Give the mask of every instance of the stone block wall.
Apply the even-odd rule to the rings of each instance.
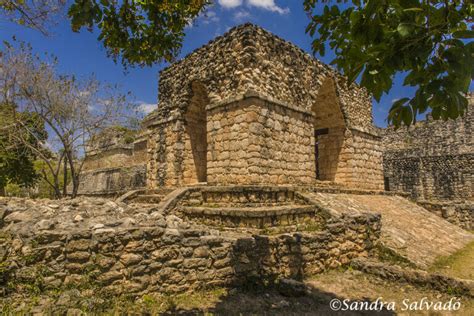
[[[350,187],[357,187],[362,189],[379,190],[383,190],[383,167],[382,163],[383,149],[380,136],[369,134],[355,130],[347,130],[345,134],[345,141],[340,155],[339,172],[339,178],[336,176],[336,182],[343,183]]]
[[[153,130],[148,141],[147,158],[147,188],[154,189],[160,186],[176,186],[181,184],[183,175],[182,164],[183,160],[192,161],[191,150],[185,151],[184,134],[184,121],[179,119],[171,118],[169,120],[160,122],[153,126]]]
[[[387,188],[392,191],[398,191],[409,192],[413,198],[417,199],[432,200],[448,200],[457,199],[474,200],[474,194],[474,154],[437,156],[419,156],[411,150],[400,152],[386,152],[384,155],[384,174],[386,181]]]
[[[333,220],[324,231],[270,236],[248,236],[234,237],[224,234],[210,233],[207,227],[190,227],[172,215],[165,217],[153,214],[153,226],[117,227],[106,222],[91,229],[63,231],[42,229],[28,237],[21,235],[22,229],[4,233],[0,243],[0,262],[3,266],[2,275],[3,280],[21,286],[21,282],[37,282],[39,289],[56,289],[67,286],[96,285],[115,293],[138,294],[149,292],[180,292],[202,287],[236,285],[252,280],[272,280],[278,277],[299,278],[349,263],[351,259],[367,255],[372,249],[380,234],[380,216],[372,215],[348,216]],[[4,219],[10,222],[17,215],[10,214]]]
[[[473,201],[474,197],[474,135],[472,129],[474,122],[474,100],[471,95],[467,112],[465,116],[456,120],[441,121],[434,121],[429,115],[426,121],[419,122],[407,129],[403,127],[398,130],[389,128],[384,131],[383,141],[385,149],[383,157],[384,173],[386,188],[393,191],[399,190],[410,193],[414,199],[433,200],[451,200],[456,199]]]
[[[308,184],[313,182],[315,177],[314,146],[314,138],[310,114],[254,97],[242,100],[210,109],[208,113],[208,184]]]
[[[340,182],[345,182],[345,170],[341,170],[344,168],[348,169],[349,166],[344,164],[344,155],[341,155],[342,148],[345,140],[345,127],[340,127],[338,128],[329,128],[326,134],[316,136],[318,149],[317,160],[317,179]]]
[[[146,186],[146,165],[134,165],[136,166],[125,167],[123,166],[115,168],[106,168],[82,172],[80,178],[80,183],[78,191],[79,195],[102,195],[106,196],[111,195],[117,195],[125,192],[131,190],[145,188]]]

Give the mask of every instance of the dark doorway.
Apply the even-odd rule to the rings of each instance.
[[[209,103],[207,93],[203,85],[198,82],[193,82],[192,85],[193,96],[188,107],[185,115],[186,123],[186,130],[190,141],[193,160],[193,166],[187,166],[195,169],[195,175],[192,182],[207,182],[207,126],[206,105]]]

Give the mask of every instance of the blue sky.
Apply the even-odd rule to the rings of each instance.
[[[72,32],[67,19],[61,19],[59,23],[51,29],[51,35],[47,37],[36,31],[0,20],[0,40],[10,40],[14,34],[18,40],[26,41],[31,43],[35,51],[52,53],[59,58],[59,70],[64,73],[73,74],[79,77],[85,77],[93,73],[100,80],[120,85],[124,91],[131,91],[143,110],[150,110],[156,106],[158,95],[158,71],[167,64],[156,65],[152,67],[130,69],[126,74],[121,64],[115,64],[112,59],[107,58],[105,50],[97,39],[98,33],[84,30],[79,33]],[[297,45],[306,51],[310,53],[311,37],[304,32],[309,20],[303,9],[303,0],[215,0],[215,4],[191,26],[187,28],[181,56],[186,55],[234,26],[247,22],[251,22],[260,26]],[[402,77],[397,77],[393,88],[389,95],[384,96],[379,104],[375,102],[373,111],[376,124],[380,126],[386,126],[385,120],[392,100],[411,95],[414,91],[401,85]],[[319,58],[328,64],[334,56],[328,52],[325,57]]]

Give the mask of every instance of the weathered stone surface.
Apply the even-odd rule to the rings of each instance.
[[[351,213],[355,214],[372,213],[381,214],[381,243],[409,261],[422,268],[428,268],[439,256],[447,256],[461,248],[474,239],[474,235],[440,218],[413,202],[399,196],[367,195],[343,194],[313,193],[312,197],[327,209],[338,214]],[[346,243],[347,247],[353,247]],[[341,250],[339,245],[336,249]],[[364,234],[364,230],[359,233]],[[358,225],[359,229],[363,227]]]
[[[87,172],[81,180],[81,192],[85,194],[110,194],[128,188],[143,186],[143,166],[146,162],[146,186],[148,190],[205,182],[213,184],[314,184],[317,179],[370,189],[381,189],[383,184],[381,139],[373,123],[371,100],[366,91],[355,84],[349,84],[346,78],[292,44],[254,25],[246,24],[234,28],[161,72],[159,87],[160,98],[158,108],[143,121],[144,130],[139,133],[137,140],[126,143],[123,131],[119,130],[100,138],[93,144],[85,164]]]
[[[413,198],[427,201],[434,200],[458,200],[456,202],[473,201],[474,197],[474,147],[474,133],[472,129],[474,125],[474,94],[468,97],[469,105],[464,117],[456,120],[434,121],[428,114],[428,119],[417,123],[409,128],[401,128],[397,130],[390,128],[384,131],[383,143],[385,148],[384,155],[384,171],[385,183],[388,190],[409,192]]]
[[[21,209],[24,216],[2,228],[2,232],[13,238],[0,239],[0,249],[8,249],[1,254],[5,262],[11,262],[8,277],[20,282],[28,282],[37,277],[32,271],[39,271],[45,267],[49,268],[46,282],[48,287],[80,284],[94,280],[114,293],[142,293],[149,290],[158,290],[167,292],[182,291],[211,284],[217,286],[243,283],[249,278],[256,278],[273,280],[278,277],[296,278],[341,265],[358,256],[366,256],[378,238],[380,226],[376,216],[359,215],[355,218],[336,217],[331,220],[344,229],[314,231],[295,234],[278,234],[267,236],[235,231],[222,231],[180,218],[177,213],[161,215],[166,224],[166,228],[154,226],[156,214],[152,217],[149,209],[154,206],[117,204],[101,199],[84,198],[58,201],[54,214],[42,207],[52,202],[47,200],[30,201],[25,199],[10,198],[6,199],[0,198],[0,209]],[[56,216],[62,219],[54,233],[42,230],[33,223]],[[122,217],[135,219],[134,226],[110,225]],[[80,222],[73,221],[79,213],[89,214]],[[289,197],[277,194],[274,198],[282,203]],[[249,198],[256,203],[260,197],[256,196]],[[351,236],[352,242],[347,242],[347,236]]]

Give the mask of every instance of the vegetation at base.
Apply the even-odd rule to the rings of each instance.
[[[392,264],[398,265],[403,267],[416,268],[416,267],[417,266],[407,259],[401,256],[394,251],[384,246],[380,243],[377,243],[376,247],[375,245],[375,253],[379,260],[385,262]]]
[[[457,278],[474,280],[474,241],[468,244],[463,248],[448,256],[439,257],[432,265],[428,270],[433,273],[438,273]]]
[[[394,77],[397,73],[405,75],[403,85],[417,88],[413,98],[405,97],[394,102],[388,116],[388,122],[398,127],[402,124],[409,125],[416,121],[417,115],[425,112],[430,108],[434,119],[454,119],[464,114],[468,103],[466,95],[474,75],[474,26],[473,22],[474,8],[472,1],[464,0],[451,1],[439,0],[422,1],[418,0],[367,1],[353,0],[304,0],[304,7],[308,14],[312,15],[312,19],[306,30],[314,39],[312,46],[313,52],[324,56],[327,46],[335,52],[336,58],[331,62],[347,75],[351,82],[360,77],[360,85],[366,88],[378,100],[392,89]],[[323,13],[319,14],[316,8],[324,5]]]

